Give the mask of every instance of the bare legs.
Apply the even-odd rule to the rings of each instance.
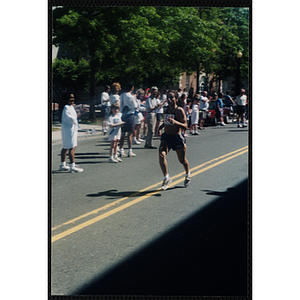
[[[169,151],[169,150],[165,142],[161,140],[161,144],[159,148],[159,163],[162,171],[165,177],[168,173],[167,162],[166,157]],[[183,166],[187,175],[189,172],[189,164],[187,159],[186,158],[186,146],[176,150],[177,156],[179,161]]]
[[[110,154],[111,158],[113,156],[117,156],[117,150],[118,140],[111,140]]]
[[[132,149],[132,137],[134,132],[128,132],[127,138],[128,142],[128,149]],[[120,142],[120,148],[122,149],[124,144],[125,136],[126,133],[124,132],[122,132]]]
[[[69,150],[69,155],[70,163],[74,163],[75,161],[75,146],[74,148],[68,149],[62,149],[61,152],[61,162],[65,162],[66,160],[67,153]]]

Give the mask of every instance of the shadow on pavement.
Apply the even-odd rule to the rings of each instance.
[[[246,180],[238,185],[224,192],[212,191],[203,191],[218,196],[215,201],[203,208],[159,238],[114,267],[77,290],[73,295],[140,295],[215,296],[232,296],[247,297],[250,289],[247,270],[251,267],[246,263],[251,259],[247,257],[248,209],[248,181]]]
[[[118,192],[118,190],[114,189],[112,190],[108,190],[93,194],[87,194],[87,197],[96,197],[107,196],[112,198],[108,198],[108,200],[113,199],[127,197],[131,198],[136,197],[147,195],[153,192],[157,192],[159,190],[150,190],[142,192],[136,191],[124,191]],[[161,194],[154,194],[153,196],[157,197],[161,197]]]

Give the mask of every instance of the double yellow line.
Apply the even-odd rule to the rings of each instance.
[[[127,208],[136,204],[162,191],[161,188],[155,190],[146,194],[126,203],[107,212],[86,221],[62,232],[53,236],[52,237],[52,242],[54,242],[69,235],[82,229],[93,224],[110,216]],[[200,165],[190,169],[191,177],[195,176],[219,165],[234,158],[247,152],[249,147],[247,146],[231,152]],[[52,228],[52,231],[54,231],[61,227],[72,224],[80,220],[90,216],[95,215],[102,211],[118,205],[122,202],[129,199],[137,196],[145,192],[145,191],[153,189],[162,184],[162,181],[155,184],[121,199],[89,212],[55,227]],[[172,183],[168,186],[170,187],[174,186],[179,183],[183,180],[182,176],[184,176],[186,172],[182,172],[172,177]],[[176,180],[176,178],[180,178]]]

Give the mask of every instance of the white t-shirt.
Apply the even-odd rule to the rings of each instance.
[[[158,113],[164,114],[163,113],[163,107],[161,106],[157,108],[155,112]],[[159,99],[157,99],[157,103],[155,104],[161,104],[162,101]]]
[[[123,108],[126,106],[130,107],[129,108],[128,114],[134,114],[137,107],[137,105],[135,97],[129,92],[125,93],[123,93],[120,98],[120,110],[123,111]]]
[[[191,123],[192,125],[197,124],[198,124],[199,116],[199,105],[197,104],[193,104],[192,106],[191,119]]]
[[[121,126],[110,127],[110,125],[117,124],[121,122],[122,122],[122,113],[116,113],[118,114],[114,115],[111,114],[107,120],[107,124],[109,127],[108,133],[108,137],[109,141],[117,139],[118,140],[120,139],[121,135]]]
[[[199,109],[202,110],[207,110],[209,107],[209,102],[207,97],[201,96],[200,97],[200,104]]]
[[[75,110],[74,106],[69,105],[65,105],[62,114],[61,128],[63,147],[65,149],[69,149],[73,148],[77,146],[78,123],[77,118],[77,114]]]
[[[242,95],[240,95],[236,97],[236,104],[240,106],[244,106],[246,105],[247,97],[246,95],[240,96]]]
[[[112,106],[116,101],[119,101],[120,104],[120,96],[117,94],[112,94],[110,97],[110,101],[109,101]]]
[[[105,106],[111,106],[111,105],[110,101],[105,102],[102,100],[108,100],[110,98],[108,93],[107,92],[103,92],[101,95],[101,104]]]

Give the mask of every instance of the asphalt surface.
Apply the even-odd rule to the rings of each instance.
[[[134,146],[133,150],[138,156],[134,158],[124,158],[122,163],[114,164],[109,163],[109,143],[105,137],[98,135],[80,140],[76,152],[76,163],[84,169],[83,173],[72,174],[59,171],[60,155],[60,143],[55,143],[52,147],[52,171],[51,214],[52,241],[51,246],[51,295],[184,295],[221,296],[247,296],[249,286],[248,275],[249,267],[247,263],[249,202],[248,191],[248,128],[238,128],[236,124],[208,127],[197,136],[187,137],[187,158],[190,164],[192,182],[188,188],[183,187],[183,167],[178,161],[175,152],[171,151],[167,157],[170,176],[174,179],[167,192],[159,190],[163,178],[158,162],[158,150],[144,149],[143,144]],[[154,145],[159,146],[159,138],[155,138]]]

